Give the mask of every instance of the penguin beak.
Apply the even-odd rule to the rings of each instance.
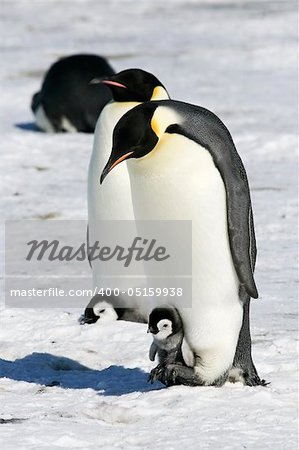
[[[110,86],[114,87],[118,87],[127,89],[127,86],[124,85],[120,83],[115,81],[102,79],[98,78],[94,78],[88,83],[91,85],[98,84],[103,83],[101,84],[105,84],[109,87]]]
[[[102,80],[101,82],[104,84],[108,85],[108,87],[110,86],[123,88],[127,89],[127,85],[126,87],[125,85],[115,81],[109,80]]]
[[[130,151],[121,156],[113,162],[113,158],[110,157],[110,158],[103,171],[100,178],[100,184],[102,184],[104,180],[110,171],[120,163],[129,157],[133,152],[134,151]]]
[[[151,326],[149,326],[147,330],[147,333],[157,334],[157,330],[156,332],[155,329]]]
[[[89,324],[95,323],[98,319],[88,318],[89,317],[82,316],[79,320],[80,325]]]

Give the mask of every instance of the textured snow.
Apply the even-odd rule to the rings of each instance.
[[[179,386],[165,389],[161,384],[147,384],[147,374],[153,366],[147,357],[150,340],[145,325],[119,322],[108,325],[79,326],[77,320],[82,311],[5,309],[3,294],[0,321],[0,447],[5,450],[28,449],[100,448],[107,449],[267,449],[297,449],[297,291],[296,287],[297,207],[296,136],[297,132],[296,3],[290,0],[243,0],[101,1],[95,0],[59,1],[1,0],[2,53],[1,76],[1,221],[9,219],[86,219],[86,177],[92,142],[92,135],[74,134],[48,135],[34,131],[29,107],[31,96],[39,87],[43,72],[57,57],[78,52],[94,52],[109,57],[116,70],[139,66],[154,73],[164,82],[172,97],[207,107],[220,116],[230,130],[247,169],[251,186],[259,251],[256,276],[261,299],[252,302],[252,326],[254,359],[260,375],[272,383],[267,387],[252,388],[227,383],[223,388]],[[4,271],[4,231],[1,227],[1,266]]]

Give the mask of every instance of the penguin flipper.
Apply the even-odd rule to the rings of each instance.
[[[253,274],[256,257],[256,245],[252,210],[249,187],[245,169],[231,137],[226,128],[227,133],[222,136],[221,143],[214,147],[210,146],[207,148],[210,152],[213,158],[215,164],[220,173],[225,186],[226,194],[228,230],[230,248],[235,269],[241,285],[250,297],[254,298],[258,298],[258,293]]]
[[[228,179],[224,179],[227,196],[227,206],[228,228],[229,238],[231,251],[234,264],[241,286],[243,286],[249,296],[253,298],[258,298],[258,292],[254,280],[253,271],[255,266],[256,252],[256,248],[254,230],[252,209],[251,205],[249,189],[245,169],[244,172],[240,172],[241,176],[236,179],[236,176],[229,176]]]
[[[231,252],[234,266],[240,282],[241,287],[243,286],[248,295],[253,298],[258,298],[258,292],[255,284],[253,272],[254,271],[256,256],[256,245],[252,210],[248,180],[245,169],[229,132],[223,123],[213,114],[213,125],[212,132],[216,133],[217,139],[213,141],[200,142],[210,153],[213,159],[215,165],[219,171],[225,186],[227,205],[227,210],[228,232]]]
[[[152,361],[154,361],[157,353],[158,352],[158,348],[156,344],[153,341],[150,347],[149,354],[149,359]]]
[[[212,132],[218,137],[215,141],[207,141],[202,143],[212,156],[215,165],[219,171],[225,186],[226,193],[227,207],[228,232],[231,252],[234,266],[240,282],[241,287],[243,286],[248,295],[253,298],[258,298],[258,292],[255,283],[253,273],[255,265],[256,255],[256,245],[252,210],[249,186],[246,171],[229,132],[223,123],[213,114],[213,121],[209,122],[213,124]]]

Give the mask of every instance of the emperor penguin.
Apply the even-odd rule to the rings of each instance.
[[[153,339],[149,352],[149,357],[151,361],[154,361],[157,354],[159,364],[150,373],[148,380],[152,383],[157,379],[159,379],[161,373],[164,369],[164,367],[170,364],[180,364],[185,365],[182,349],[183,340],[184,336],[183,325],[181,318],[176,308],[168,305],[162,306],[153,309],[149,315],[148,328],[148,333],[152,333]],[[169,379],[165,381],[169,383]]]
[[[191,385],[222,385],[227,379],[229,371],[233,366],[239,370],[243,382],[248,385],[264,384],[264,380],[260,380],[252,361],[249,325],[249,299],[259,297],[253,275],[256,256],[256,248],[253,218],[249,187],[246,173],[229,131],[217,116],[205,108],[173,100],[164,100],[144,103],[127,112],[114,128],[112,152],[101,176],[101,183],[120,162],[127,161],[136,220],[192,220],[192,306],[188,308],[176,303],[176,296],[172,302],[182,318],[185,337],[194,355],[194,367],[187,367],[177,364],[169,364],[159,379],[166,384],[168,380],[172,383]]]
[[[93,324],[98,322],[102,323],[106,323],[117,320],[118,316],[115,310],[111,304],[107,302],[97,293],[90,301],[85,310],[83,315],[79,318],[79,322],[81,325],[88,324]]]
[[[98,120],[95,131],[93,147],[88,174],[88,242],[92,243],[101,240],[101,220],[135,220],[131,196],[130,182],[126,164],[118,167],[104,186],[100,187],[100,177],[111,151],[113,129],[120,118],[128,111],[142,102],[148,101],[168,99],[168,94],[162,83],[152,74],[143,70],[134,68],[122,71],[104,80],[98,80],[110,88],[113,99],[104,108]],[[91,264],[93,277],[93,289],[118,287],[123,293],[130,285],[123,280],[119,279],[116,286],[110,286],[108,278],[104,278],[103,267],[98,261],[94,260]],[[118,301],[118,305],[126,308],[129,303],[131,311],[127,310],[122,312],[128,320],[137,321],[147,321],[147,312],[136,311],[132,297],[122,296]],[[103,299],[109,302],[109,298]],[[94,79],[93,83],[98,82]]]
[[[56,62],[50,67],[45,76],[42,85],[41,90],[33,95],[31,104],[31,108],[36,120],[37,126],[42,130],[48,132],[85,132],[90,133],[94,132],[95,126],[99,115],[102,109],[112,98],[110,90],[104,84],[97,86],[90,82],[95,79],[102,79],[113,75],[115,72],[106,59],[100,56],[91,54],[78,54],[62,58]]]
[[[112,306],[116,303],[115,301],[115,297],[109,298],[109,302],[107,296],[104,300],[102,295],[96,294],[90,301],[86,307],[84,313],[79,320],[80,324],[93,324],[97,322],[101,323],[106,323],[117,320],[131,321],[134,322],[146,323],[146,320],[138,310],[138,309],[123,308],[119,308]]]

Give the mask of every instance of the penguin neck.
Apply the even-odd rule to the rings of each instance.
[[[169,99],[169,96],[167,92],[164,87],[160,86],[156,86],[153,91],[152,96],[150,100],[152,101],[165,100]]]
[[[98,120],[95,131],[94,136],[93,151],[89,166],[90,170],[90,180],[92,179],[94,183],[98,183],[98,179],[110,156],[112,145],[112,136],[114,127],[124,114],[139,104],[138,102],[116,102],[112,99],[104,108],[101,113]]]
[[[181,124],[182,120],[181,116],[173,109],[167,106],[158,106],[153,115],[151,122],[151,128],[160,140],[164,134],[166,129],[171,125],[176,124]]]
[[[131,101],[121,102],[112,100],[109,104],[113,106],[112,107],[121,111],[122,110],[124,110],[124,115],[126,111],[127,110],[131,109],[140,104],[140,102],[135,101]]]

